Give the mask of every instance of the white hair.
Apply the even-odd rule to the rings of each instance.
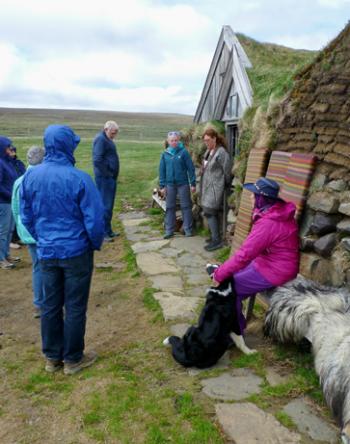
[[[117,123],[114,121],[107,121],[104,125],[104,130],[114,129],[118,131],[119,131],[119,127]]]

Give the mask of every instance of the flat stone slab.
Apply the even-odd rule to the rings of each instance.
[[[209,285],[199,286],[198,285],[192,288],[187,288],[186,291],[186,295],[190,297],[198,297],[205,298],[207,289],[209,288],[210,282]]]
[[[183,284],[181,277],[177,275],[169,275],[164,274],[160,275],[150,276],[150,279],[152,283],[152,287],[162,291],[169,292],[171,292],[184,293]]]
[[[214,254],[205,250],[204,251],[205,242],[204,238],[199,236],[190,237],[186,237],[176,237],[172,239],[171,243],[171,247],[178,249],[183,250],[190,253],[197,253],[204,257],[214,257]]]
[[[190,326],[191,326],[191,324],[185,323],[179,323],[181,324],[176,324],[171,326],[170,329],[171,335],[182,337]]]
[[[108,261],[104,261],[106,262],[98,262],[95,264],[95,268],[98,269],[107,269],[112,268],[120,271],[124,269],[125,268],[125,264],[118,262]]]
[[[133,245],[131,247],[135,254],[144,252],[149,251],[155,251],[169,244],[169,240],[153,240],[151,241],[141,242],[137,242]]]
[[[142,219],[148,216],[143,212],[142,212],[130,211],[132,212],[122,213],[117,216],[122,220],[138,219]]]
[[[307,404],[303,398],[299,398],[294,400],[285,406],[283,410],[286,413],[290,416],[296,425],[299,431],[306,434],[314,440],[330,443],[338,443],[338,436],[337,431],[332,428],[312,410],[311,406]]]
[[[168,320],[183,319],[192,319],[197,316],[196,311],[197,306],[200,302],[200,298],[188,298],[176,295],[169,292],[157,292],[152,296],[160,303],[163,313],[164,318],[167,322]]]
[[[148,234],[146,233],[140,233],[136,232],[130,233],[126,232],[126,237],[129,241],[134,242],[139,242],[139,241],[148,239]]]
[[[236,401],[244,399],[255,393],[260,393],[261,390],[260,385],[263,381],[262,379],[254,374],[248,369],[235,369],[231,374],[225,373],[217,377],[207,379],[200,381],[203,387],[202,391],[211,398],[228,401]]]
[[[139,219],[128,219],[122,220],[123,225],[126,227],[133,227],[145,224],[147,223],[147,224],[151,222],[149,218],[141,218]]]
[[[176,261],[179,266],[186,268],[188,267],[192,268],[201,269],[205,270],[206,262],[202,257],[194,254],[186,253],[177,258]]]
[[[288,380],[289,376],[282,376],[279,374],[277,372],[273,367],[267,367],[266,370],[266,378],[268,383],[273,387],[278,385],[285,384]]]
[[[197,286],[199,285],[204,286],[206,283],[209,287],[211,281],[207,273],[206,272],[192,271],[190,270],[192,269],[185,269],[184,272],[186,276],[186,281],[187,285],[192,286]]]
[[[158,253],[152,252],[144,252],[136,255],[137,264],[141,271],[147,275],[156,275],[170,273],[178,273],[181,271],[176,265],[172,258],[165,258]]]
[[[237,444],[291,444],[300,443],[301,437],[300,435],[287,429],[278,422],[273,415],[269,414],[258,408],[255,404],[249,403],[237,403],[233,404],[221,403],[215,405],[216,414],[219,422],[226,435]]]
[[[188,371],[189,376],[196,376],[201,373],[205,371],[217,369],[227,369],[230,365],[231,361],[229,352],[228,351],[224,353],[224,354],[218,361],[215,365],[204,369],[201,369],[194,367],[189,368]]]
[[[177,257],[182,252],[174,248],[162,248],[160,252],[163,256],[168,257]]]

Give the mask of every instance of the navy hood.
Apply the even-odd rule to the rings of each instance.
[[[0,158],[4,158],[8,156],[5,152],[7,148],[11,147],[12,145],[12,140],[4,136],[1,136],[0,134]]]
[[[49,125],[44,132],[45,160],[53,160],[66,159],[74,165],[75,163],[74,155],[73,154],[80,141],[80,137],[74,133],[72,129],[67,126],[54,124],[56,125]]]

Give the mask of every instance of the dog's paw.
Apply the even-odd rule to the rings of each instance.
[[[243,349],[243,353],[247,355],[251,355],[259,352],[255,349],[251,349],[247,347],[244,351]]]
[[[171,345],[169,339],[171,337],[166,337],[163,341],[163,345],[166,346],[170,346]]]

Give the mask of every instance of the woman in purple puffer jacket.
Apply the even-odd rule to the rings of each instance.
[[[260,178],[255,184],[251,183],[244,184],[244,188],[252,192],[254,198],[253,223],[252,230],[244,242],[234,255],[215,270],[213,277],[214,282],[219,283],[233,276],[237,299],[237,308],[239,315],[241,333],[245,328],[246,324],[242,309],[242,300],[258,292],[281,285],[295,278],[299,269],[299,248],[298,227],[294,217],[296,208],[293,203],[284,201],[278,197],[279,189],[278,183],[270,179]]]

